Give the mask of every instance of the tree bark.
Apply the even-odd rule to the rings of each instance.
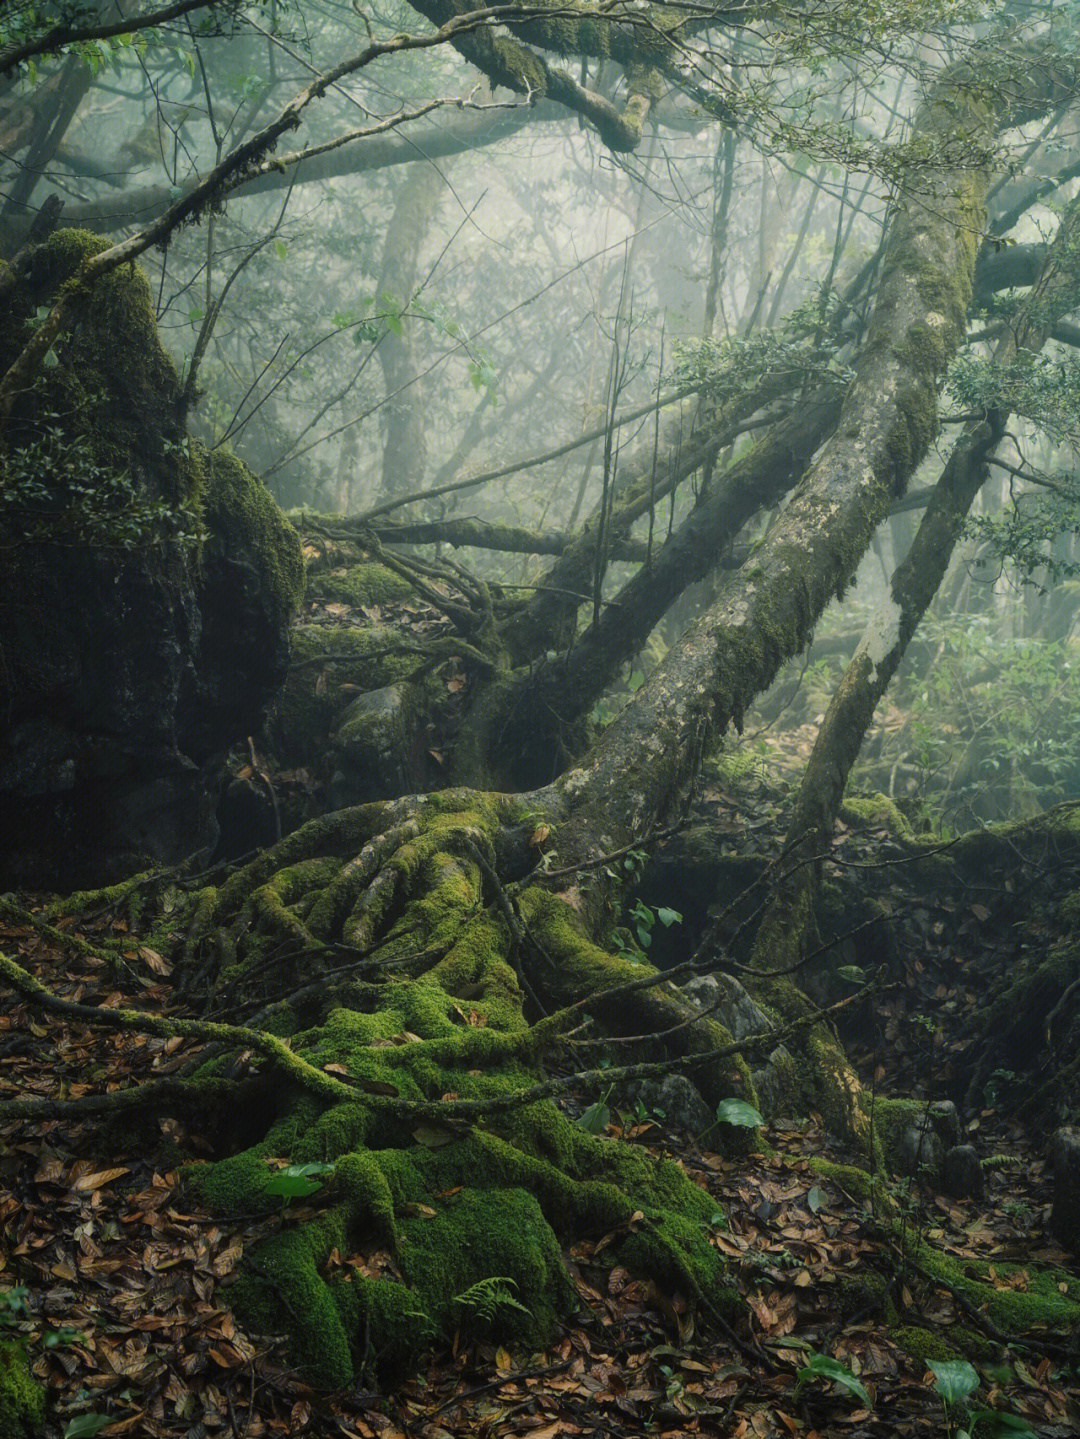
[[[785,849],[795,860],[827,853],[848,778],[877,707],[944,578],[971,504],[988,475],[987,463],[1006,431],[1010,413],[997,408],[965,427],[934,490],[908,554],[893,574],[888,598],[865,633],[843,675],[819,730],[798,793]],[[1080,263],[1080,203],[1073,201],[1066,211],[1052,245],[1047,250],[1032,293],[995,350],[994,363],[1007,367],[1022,353],[1038,353],[1053,332],[1056,321],[1074,306]],[[813,912],[821,869],[820,863],[798,863],[774,894],[758,932],[754,964],[764,968],[793,963],[813,940]]]

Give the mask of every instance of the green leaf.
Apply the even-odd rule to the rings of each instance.
[[[867,1391],[851,1370],[841,1363],[825,1355],[813,1353],[808,1356],[805,1366],[797,1374],[796,1391],[805,1383],[817,1378],[826,1379],[839,1384],[857,1397],[869,1408],[873,1406]]]
[[[607,1102],[614,1086],[610,1084],[602,1099],[589,1106],[577,1120],[577,1124],[587,1132],[594,1135],[600,1135],[604,1133],[611,1117]]]
[[[868,981],[865,972],[861,967],[854,965],[846,965],[838,968],[836,972],[839,977],[851,983],[858,984],[864,984]]]
[[[815,1185],[811,1189],[807,1195],[807,1204],[812,1213],[817,1214],[825,1204],[825,1197],[820,1187]]]
[[[610,1121],[610,1108],[600,1100],[588,1107],[577,1120],[577,1125],[591,1135],[600,1135],[604,1133]]]
[[[1038,1432],[1021,1416],[1004,1411],[992,1409],[980,1409],[973,1413],[972,1418],[975,1424],[982,1422],[987,1439],[1013,1439],[1016,1435],[1035,1436]]]
[[[98,1434],[103,1428],[114,1421],[112,1416],[95,1413],[85,1413],[70,1420],[64,1430],[63,1439],[87,1439]]]
[[[928,1366],[934,1375],[936,1384],[944,1402],[948,1405],[960,1403],[979,1387],[979,1377],[973,1366],[965,1360],[929,1361]]]
[[[279,1170],[269,1177],[264,1187],[264,1193],[288,1199],[307,1197],[315,1193],[322,1187],[316,1176],[330,1174],[335,1169],[332,1164],[311,1162],[301,1165],[290,1165]]]
[[[276,240],[274,244],[275,254],[279,260],[284,260],[288,254],[288,247],[287,243],[281,240]]]
[[[636,928],[637,937],[642,948],[646,949],[650,947],[652,940],[651,932],[645,926],[638,924]]]
[[[656,917],[665,927],[669,927],[673,924],[682,924],[683,917],[681,913],[667,907],[661,906],[656,909]]]
[[[720,1102],[716,1111],[716,1119],[720,1122],[742,1127],[758,1127],[764,1124],[763,1116],[751,1105],[745,1101],[733,1097]]]

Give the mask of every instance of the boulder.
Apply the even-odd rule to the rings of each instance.
[[[286,673],[290,622],[302,595],[303,573],[298,539],[266,489],[234,455],[206,451],[187,435],[182,390],[174,367],[161,345],[146,278],[129,265],[99,280],[10,423],[0,541],[5,547],[0,606],[0,887],[61,889],[98,884],[210,850],[216,837],[215,806],[227,748],[257,730]],[[0,316],[0,363],[5,369],[20,348],[37,311],[103,241],[80,231],[58,231],[30,257]]]
[[[940,1182],[946,1153],[945,1143],[935,1128],[932,1120],[928,1117],[914,1122],[903,1131],[895,1156],[896,1167],[901,1174],[918,1177],[927,1176],[934,1185]]]
[[[985,1184],[983,1172],[975,1147],[971,1145],[954,1145],[945,1155],[942,1185],[944,1192],[952,1198],[981,1200],[985,1194]]]
[[[1056,1130],[1051,1145],[1051,1156],[1054,1174],[1053,1200],[1050,1223],[1051,1232],[1059,1244],[1073,1252],[1080,1252],[1080,1131],[1066,1127]]]
[[[348,705],[330,742],[333,770],[330,785],[332,806],[337,809],[421,788],[425,774],[417,742],[422,712],[422,693],[415,685],[399,682],[362,694]]]
[[[700,1009],[709,1011],[709,1016],[728,1030],[737,1042],[751,1035],[769,1031],[775,1027],[771,1019],[752,998],[738,979],[729,975],[704,975],[693,978],[683,986],[683,993]]]
[[[633,1095],[650,1111],[662,1111],[665,1123],[696,1136],[701,1135],[715,1123],[715,1117],[694,1085],[684,1075],[673,1073],[660,1079],[643,1081]]]

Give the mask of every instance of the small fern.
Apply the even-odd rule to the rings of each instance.
[[[980,1160],[980,1167],[985,1170],[996,1170],[1019,1165],[1023,1162],[1020,1156],[998,1153]]]
[[[453,1303],[463,1308],[485,1324],[492,1324],[501,1313],[508,1309],[516,1310],[531,1317],[531,1312],[515,1298],[511,1290],[517,1288],[515,1281],[507,1277],[493,1276],[479,1281],[452,1299]]]

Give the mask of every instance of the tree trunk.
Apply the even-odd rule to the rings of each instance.
[[[754,961],[762,970],[796,963],[813,940],[813,913],[821,863],[808,861],[827,852],[847,781],[876,709],[943,580],[973,500],[987,477],[987,463],[1007,429],[1009,413],[999,408],[966,425],[940,477],[907,556],[893,573],[889,597],[864,635],[841,680],[821,726],[801,782],[788,835],[787,852],[792,860],[791,873],[776,891],[759,930]],[[1046,342],[1057,319],[1075,304],[1080,234],[1080,205],[1075,200],[1067,209],[1027,301],[996,348],[995,363],[1003,367],[1015,363],[1019,354],[1036,354]]]

